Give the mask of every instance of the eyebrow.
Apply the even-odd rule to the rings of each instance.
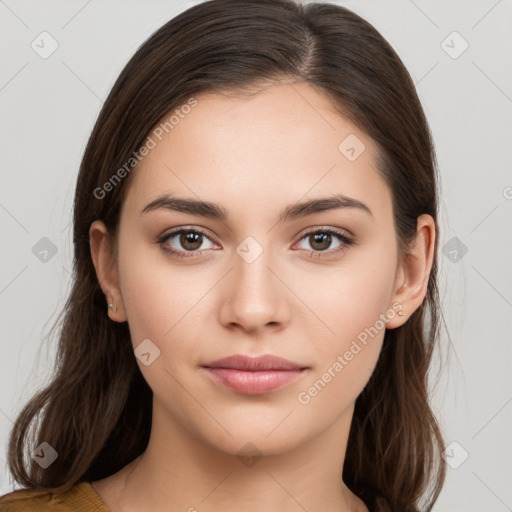
[[[342,194],[336,194],[331,196],[309,200],[301,203],[292,204],[284,208],[280,213],[278,222],[280,223],[331,210],[340,209],[357,209],[365,212],[372,216],[373,214],[368,206],[356,199],[348,197]],[[224,222],[228,220],[228,211],[220,205],[211,202],[175,197],[166,194],[159,197],[147,204],[141,212],[141,215],[153,211],[160,209],[165,209],[178,212],[186,213]]]

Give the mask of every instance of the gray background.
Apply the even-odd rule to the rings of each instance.
[[[453,468],[449,468],[447,481],[435,511],[512,511],[512,387],[510,377],[512,348],[511,223],[512,197],[511,148],[512,142],[512,2],[508,0],[457,1],[397,0],[352,0],[338,3],[354,10],[376,26],[398,52],[414,79],[434,136],[441,175],[441,291],[447,327],[435,363],[440,373],[433,373],[433,400],[448,443],[454,442],[446,456]],[[70,217],[77,170],[93,123],[118,73],[140,44],[167,20],[198,1],[30,1],[0,0],[1,189],[0,194],[1,247],[0,294],[1,313],[0,494],[14,488],[6,469],[6,437],[20,406],[50,378],[56,341],[43,341],[68,293],[72,254]],[[57,50],[45,60],[30,45],[39,44],[43,30],[58,42]],[[45,50],[50,48],[50,39],[45,39]]]

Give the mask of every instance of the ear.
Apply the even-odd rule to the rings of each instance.
[[[104,223],[100,220],[96,220],[91,224],[89,232],[91,255],[99,283],[106,298],[106,303],[105,307],[110,318],[115,321],[120,322],[126,321],[126,317],[125,310],[119,286],[118,272],[113,249],[113,241]],[[108,307],[108,304],[112,304],[115,309]]]
[[[411,249],[399,259],[395,283],[395,291],[392,296],[389,308],[395,311],[403,311],[403,316],[396,315],[386,323],[386,328],[392,329],[403,325],[412,314],[422,303],[426,294],[434,256],[436,233],[435,223],[431,215],[423,214],[417,218],[417,233]]]

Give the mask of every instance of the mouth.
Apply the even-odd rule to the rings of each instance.
[[[268,393],[281,388],[300,378],[309,368],[276,356],[264,355],[255,358],[241,355],[235,355],[210,362],[202,367],[213,381],[231,390],[242,394],[253,395]]]

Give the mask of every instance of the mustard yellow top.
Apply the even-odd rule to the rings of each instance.
[[[89,482],[79,482],[66,491],[61,492],[57,492],[50,490],[16,490],[0,497],[0,512],[99,512],[110,512],[108,508],[94,488]]]

